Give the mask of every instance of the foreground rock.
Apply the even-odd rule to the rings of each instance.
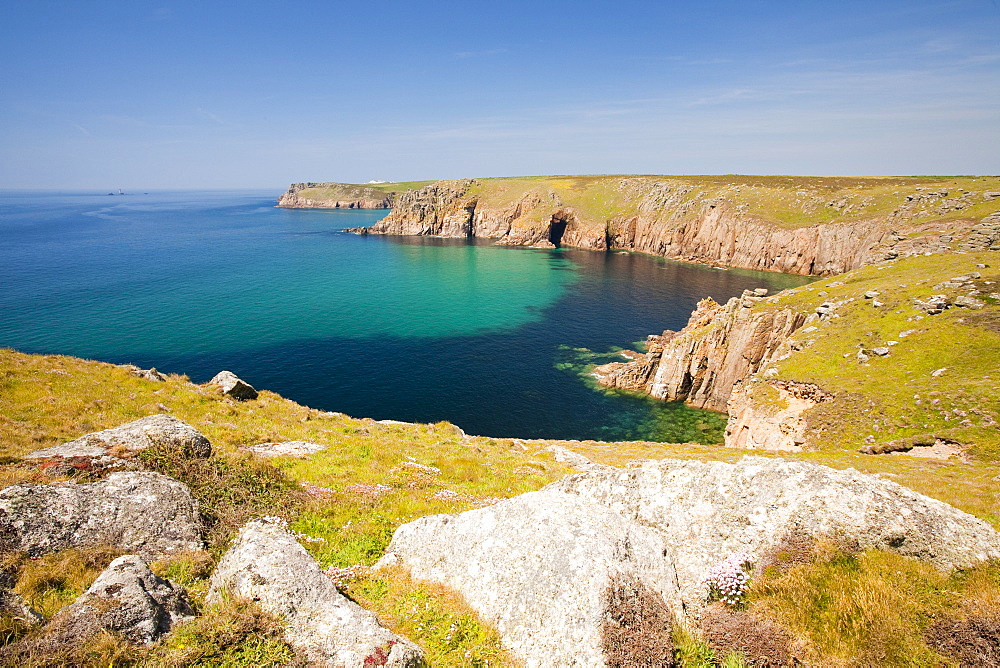
[[[45,619],[37,612],[19,595],[9,590],[0,587],[0,615],[8,615],[19,621],[31,626],[38,625]]]
[[[310,660],[320,665],[341,667],[394,666],[418,666],[423,656],[416,645],[382,627],[375,616],[343,596],[314,560],[285,528],[284,522],[275,518],[263,518],[249,523],[242,529],[233,546],[223,557],[212,577],[208,598],[209,602],[218,600],[223,592],[255,600],[266,611],[284,618],[286,625],[285,638],[291,644],[302,650]]]
[[[678,601],[675,572],[665,539],[655,531],[631,521],[603,505],[549,487],[485,508],[454,515],[429,516],[400,527],[379,566],[402,564],[417,578],[439,582],[459,591],[476,610],[500,630],[506,646],[529,665],[600,665],[609,639],[603,631],[605,618],[616,616],[616,601],[631,598],[640,592],[661,601]],[[663,602],[653,610],[663,611]]]
[[[187,486],[159,473],[118,472],[102,481],[88,484],[40,485],[24,484],[0,489],[0,551],[23,550],[33,557],[65,549],[110,545],[149,558],[171,552],[202,549],[201,522],[196,502]]]
[[[104,467],[123,463],[125,459],[153,446],[165,446],[177,452],[179,456],[208,457],[212,453],[210,441],[199,431],[179,419],[166,415],[152,415],[117,427],[92,433],[62,444],[35,451],[26,455],[26,459],[58,458],[67,459],[85,459],[95,466]]]
[[[134,555],[126,555],[113,561],[85,593],[72,604],[64,608],[34,637],[0,649],[0,662],[4,665],[26,665],[46,656],[59,663],[68,659],[65,655],[67,649],[78,647],[102,633],[111,632],[134,644],[151,645],[178,624],[193,619],[195,614],[185,591],[180,587],[153,574],[143,560]]]
[[[808,463],[746,457],[735,463],[668,460],[644,463],[631,468],[595,471],[569,476],[539,491],[466,513],[426,517],[399,527],[381,564],[398,563],[410,569],[415,577],[440,582],[458,590],[478,612],[496,624],[509,648],[529,665],[604,665],[607,660],[599,619],[610,614],[608,584],[624,580],[634,589],[662,596],[664,610],[676,615],[697,614],[707,601],[708,591],[702,579],[716,564],[737,552],[749,552],[758,562],[789,538],[828,539],[859,547],[891,550],[948,569],[966,567],[1000,556],[1000,534],[984,522],[943,503],[884,480],[849,469],[842,472]]]
[[[59,612],[49,625],[55,631],[81,639],[92,635],[102,629],[118,633],[130,642],[147,645],[153,643],[177,624],[195,618],[195,613],[184,589],[155,575],[141,558],[135,555],[127,555],[115,559],[86,592],[72,604]]]
[[[223,394],[239,401],[253,400],[258,397],[258,393],[254,387],[241,379],[230,371],[221,371],[210,380],[208,384],[219,388]]]

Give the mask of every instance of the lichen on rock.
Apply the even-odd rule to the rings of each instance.
[[[202,549],[202,522],[195,499],[185,485],[162,474],[145,472],[120,472],[110,474],[106,479],[95,483],[48,485],[23,484],[0,489],[0,537],[5,544],[0,546],[0,552],[21,550],[35,556],[70,548],[111,546],[149,558],[167,553]]]
[[[283,618],[286,624],[285,637],[290,644],[302,650],[311,661],[317,664],[349,668],[360,668],[372,665],[407,667],[419,665],[423,654],[416,645],[381,626],[375,616],[341,594],[331,580],[288,530],[284,522],[277,518],[264,518],[249,523],[241,530],[230,550],[221,559],[211,579],[208,602],[219,600],[224,593],[253,599],[266,611]]]

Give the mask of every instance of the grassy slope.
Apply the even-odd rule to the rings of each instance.
[[[880,443],[929,434],[971,445],[970,456],[979,461],[1000,462],[1000,431],[990,423],[1000,416],[1000,304],[987,294],[1000,292],[1000,267],[976,268],[995,260],[995,253],[920,256],[869,267],[787,292],[758,308],[773,308],[773,302],[808,314],[825,301],[855,300],[837,309],[839,316],[809,332],[795,335],[803,348],[775,366],[778,378],[815,383],[838,397],[814,410],[811,424],[815,446],[825,450],[858,447],[867,439]],[[914,307],[914,301],[935,294],[962,295],[968,291],[933,287],[947,279],[976,271],[983,276],[974,283],[983,294],[984,309],[975,310],[953,307],[938,315],[925,315]],[[857,350],[889,345],[888,357],[871,356],[866,364],[858,363]],[[872,290],[881,293],[877,300],[863,299],[864,292]]]
[[[305,484],[322,487],[280,506],[296,530],[319,541],[304,542],[324,566],[370,565],[382,552],[396,525],[423,514],[458,511],[537,488],[569,471],[542,449],[552,442],[464,437],[449,424],[397,425],[315,411],[265,391],[256,402],[237,403],[173,375],[164,384],[138,379],[111,365],[59,356],[32,356],[0,351],[1,485],[52,480],[17,461],[17,457],[32,450],[164,410],[203,430],[216,448],[213,457],[240,471],[269,466],[242,457],[239,447],[264,441],[302,439],[331,445],[328,450],[310,459],[281,458],[273,463],[295,489]],[[401,572],[389,572],[348,582],[347,589],[395,629],[417,640],[428,650],[434,665],[508,664],[495,633],[446,589],[411,581]],[[790,603],[807,582],[817,588],[864,575],[866,585],[899,590],[897,570],[871,571],[883,556],[862,556],[817,562],[788,576],[762,580],[749,599],[750,608],[782,622],[808,643],[812,656],[830,658],[844,653],[844,643],[873,643],[874,625],[862,623],[870,609],[857,607],[865,592],[848,588],[850,600],[835,599],[846,609],[820,614],[813,608],[830,604],[826,598],[804,611]],[[873,457],[830,445],[816,452],[784,456],[879,473],[995,522],[999,467],[993,461],[935,462],[904,456]],[[906,640],[897,651],[938,659],[920,644],[928,610],[960,611],[968,602],[958,582],[907,565],[905,572],[925,573],[906,580],[904,619],[898,623]],[[47,562],[23,568],[21,592],[39,601],[49,614],[73,599],[100,570],[98,566],[69,568],[94,557],[61,554],[59,570],[77,574],[54,583],[39,575],[54,567]],[[743,454],[719,447],[644,443],[566,442],[568,446],[597,460],[620,465],[632,459],[670,457],[733,460]],[[211,565],[238,524],[234,516],[216,538],[212,552],[158,565],[159,569],[202,594]],[[162,664],[215,649],[200,646],[192,633],[169,639],[138,659]],[[991,595],[1000,600],[996,574],[987,567],[969,575]],[[206,611],[221,624],[232,615],[260,626],[259,617],[238,608]],[[845,631],[830,631],[828,617],[839,615],[859,622]],[[217,650],[247,656],[258,650],[238,645]],[[268,653],[286,658],[287,650],[269,640]],[[689,665],[710,665],[698,653]],[[104,648],[96,655],[102,658],[121,650]],[[263,494],[257,486],[249,486],[242,494]],[[800,288],[791,298],[814,293]],[[851,560],[869,565],[862,571]]]

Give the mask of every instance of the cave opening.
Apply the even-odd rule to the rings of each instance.
[[[567,218],[556,215],[553,215],[549,225],[548,236],[548,241],[552,243],[556,248],[560,247],[563,236],[567,228],[569,222]]]

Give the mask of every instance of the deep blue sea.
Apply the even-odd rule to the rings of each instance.
[[[274,207],[278,191],[156,192],[109,196],[103,193],[0,192],[0,346],[33,353],[58,353],[185,374],[198,383],[227,368],[260,389],[270,389],[303,404],[360,417],[426,422],[449,420],[472,434],[508,437],[717,441],[724,418],[641,396],[599,389],[587,374],[587,365],[621,358],[614,351],[666,329],[681,328],[698,299],[711,294],[719,302],[756,286],[777,289],[803,284],[804,278],[738,270],[719,270],[636,254],[498,247],[487,242],[417,237],[356,236],[340,230],[375,223],[385,211],[285,210]]]

